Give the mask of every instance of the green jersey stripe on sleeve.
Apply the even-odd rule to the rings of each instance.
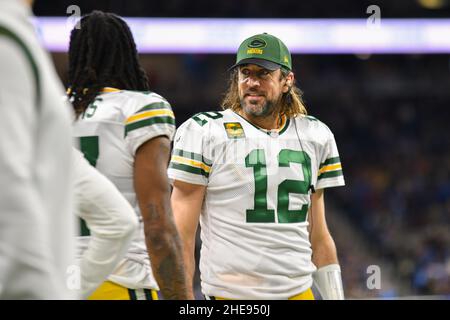
[[[137,114],[141,112],[149,110],[162,109],[167,109],[171,110],[170,106],[168,103],[162,102],[155,102],[157,103],[152,103],[147,105],[140,109],[136,112],[134,113]]]
[[[175,120],[173,117],[167,116],[158,116],[150,118],[149,118],[131,123],[125,126],[125,138],[129,132],[143,127],[150,126],[156,124],[164,124],[175,125]]]
[[[204,157],[203,155],[197,153],[181,150],[183,149],[174,149],[173,154],[174,155],[179,156],[190,159],[203,162],[204,163],[209,166],[213,165],[212,164],[212,161]]]
[[[204,170],[203,169],[198,167],[194,167],[189,165],[178,163],[171,161],[169,167],[170,168],[194,174],[201,175],[207,178],[209,177],[209,173]]]
[[[325,172],[320,175],[319,174],[318,180],[324,179],[327,178],[331,178],[341,176],[343,175],[343,171],[341,170],[336,170],[338,171]]]
[[[334,158],[330,158],[326,160],[326,161],[321,164],[320,163],[320,167],[319,169],[327,165],[339,163],[341,162],[339,157],[332,157]]]

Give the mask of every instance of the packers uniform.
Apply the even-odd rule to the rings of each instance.
[[[161,96],[152,92],[141,92],[104,88],[74,124],[74,134],[79,140],[81,150],[90,163],[111,180],[132,206],[139,218],[139,228],[124,259],[119,264],[113,273],[108,277],[109,283],[107,290],[111,290],[114,284],[130,289],[150,289],[157,290],[158,286],[152,274],[150,263],[146,247],[142,219],[133,184],[134,160],[137,149],[145,142],[158,136],[166,136],[172,141],[175,131],[175,119],[169,103]],[[79,242],[79,255],[85,250],[89,240],[88,231],[84,227]]]
[[[87,249],[82,254],[82,258],[78,261],[80,278],[79,289],[80,298],[85,299],[92,295],[125,255],[137,228],[138,220],[133,208],[112,183],[90,164],[78,150],[73,149],[74,186],[75,204],[75,214],[86,222],[92,232]]]
[[[338,151],[333,134],[325,124],[312,116],[300,116],[290,119],[284,118],[279,130],[265,130],[257,127],[231,110],[217,112],[204,112],[191,117],[177,130],[173,153],[168,171],[169,179],[207,186],[200,219],[202,247],[200,257],[200,269],[203,294],[210,297],[219,297],[229,299],[289,299],[308,291],[312,285],[312,274],[316,269],[311,260],[312,251],[307,228],[308,224],[307,216],[311,201],[310,196],[311,190],[344,185],[344,179]]]
[[[67,285],[67,271],[74,262],[74,238],[76,221],[73,216],[73,204],[71,156],[71,148],[72,144],[70,126],[72,115],[70,106],[61,100],[64,91],[48,53],[43,50],[31,22],[32,14],[30,7],[23,1],[15,0],[0,0],[0,108],[2,112],[0,119],[0,220],[0,299],[73,299],[77,296]]]

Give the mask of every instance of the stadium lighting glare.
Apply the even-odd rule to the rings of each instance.
[[[435,53],[450,53],[450,19],[382,19],[379,27],[368,27],[365,19],[218,19],[196,18],[124,18],[129,24],[135,38],[140,53],[173,53],[177,54],[192,53],[215,53],[230,54],[235,53],[241,41],[254,34],[265,32],[271,33],[282,39],[294,54],[306,53],[317,54],[384,54],[399,53],[403,54],[416,53],[430,54]],[[48,50],[55,52],[67,52],[70,31],[73,27],[67,17],[38,17],[34,22],[44,44]]]
[[[447,1],[445,0],[417,0],[418,3],[423,7],[427,9],[435,10],[443,8],[447,3]]]

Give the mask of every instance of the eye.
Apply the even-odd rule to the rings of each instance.
[[[244,68],[240,70],[240,73],[245,76],[248,76],[250,73],[249,69]]]
[[[269,70],[263,69],[264,70],[260,70],[258,73],[258,76],[263,79],[267,78],[270,74],[271,72]]]

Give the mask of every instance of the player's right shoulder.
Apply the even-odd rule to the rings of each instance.
[[[192,116],[182,124],[183,125],[179,127],[187,128],[198,131],[207,131],[212,129],[217,126],[219,126],[223,123],[224,111],[207,111],[205,112],[200,112]]]
[[[222,112],[218,111],[209,111],[195,114],[187,120],[178,128],[174,141],[174,147],[168,173],[171,180],[179,180],[193,184],[207,185],[207,180],[211,171],[213,157],[211,152],[214,141],[214,137],[219,131],[215,130],[222,120],[223,116]]]

